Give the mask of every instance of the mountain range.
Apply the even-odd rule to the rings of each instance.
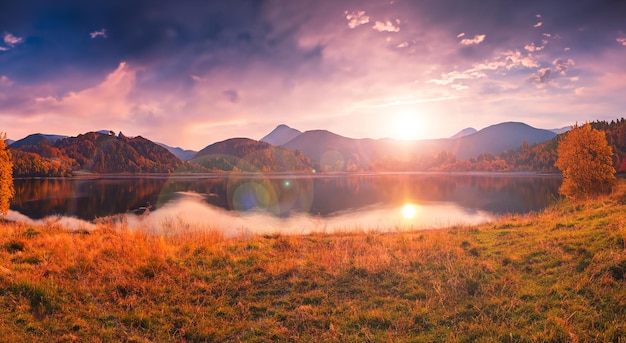
[[[386,159],[405,160],[422,156],[437,154],[444,151],[452,154],[458,159],[468,159],[483,154],[497,155],[506,150],[517,148],[524,142],[531,144],[543,142],[551,139],[557,135],[552,131],[533,128],[524,123],[508,122],[490,126],[474,133],[471,128],[463,130],[450,138],[425,140],[403,141],[388,139],[353,139],[344,137],[325,130],[306,131],[281,146],[289,149],[301,151],[310,158],[313,165],[324,170],[344,169],[346,165],[350,165],[354,168],[360,169],[370,165],[376,161],[382,161]],[[264,137],[270,140],[274,137]],[[343,162],[344,166],[339,165]]]
[[[509,150],[519,148],[523,143],[532,144],[548,141],[557,136],[554,131],[534,128],[521,122],[507,122],[490,126],[478,131],[472,128],[464,129],[449,138],[409,141],[389,139],[355,139],[342,136],[326,130],[314,130],[303,132],[283,124],[279,125],[258,141],[246,138],[234,138],[211,144],[198,152],[153,142],[143,137],[129,137],[106,130],[91,132],[74,137],[37,133],[14,142],[9,146],[22,161],[15,164],[21,169],[22,175],[45,175],[47,171],[64,175],[71,171],[82,170],[100,173],[113,173],[128,172],[137,173],[185,171],[189,172],[242,171],[257,171],[274,172],[315,170],[326,171],[390,170],[400,169],[429,170],[436,166],[458,160],[467,160],[497,155]],[[34,172],[30,169],[42,164],[50,168]]]

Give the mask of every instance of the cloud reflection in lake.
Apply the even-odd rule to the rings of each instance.
[[[414,230],[429,228],[439,228],[457,225],[474,225],[492,220],[494,216],[484,211],[469,211],[452,203],[440,202],[413,204],[415,213],[411,218],[403,212],[404,206],[394,206],[374,205],[352,211],[348,210],[336,213],[330,216],[322,216],[305,213],[292,214],[288,217],[277,217],[270,212],[261,210],[244,212],[230,211],[207,204],[201,194],[181,192],[176,199],[169,202],[164,206],[146,215],[127,214],[127,221],[131,228],[142,228],[150,232],[167,234],[167,223],[178,222],[197,229],[215,229],[223,232],[225,236],[230,237],[241,235],[278,233],[289,234],[304,234],[317,232],[356,231],[376,231],[380,232]]]

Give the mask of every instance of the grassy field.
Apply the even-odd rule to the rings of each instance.
[[[157,236],[129,230],[124,224],[103,220],[95,230],[67,230],[54,223],[39,227],[0,221],[0,342],[257,342],[280,341],[393,342],[439,341],[466,342],[626,342],[626,184],[621,182],[613,195],[588,202],[561,202],[538,214],[508,217],[487,225],[405,233],[372,233],[354,232],[285,236],[280,234],[226,239],[218,232],[185,226],[184,222],[169,222],[166,235]]]

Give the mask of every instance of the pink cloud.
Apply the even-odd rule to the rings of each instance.
[[[396,24],[395,26],[393,22],[388,20],[384,22],[380,21],[376,21],[374,26],[372,28],[377,31],[382,32],[399,32],[400,30],[399,26],[396,25],[401,22],[398,20],[396,20]]]
[[[106,29],[102,28],[104,29],[102,29],[98,31],[91,32],[90,35],[91,38],[94,39],[98,37],[107,38]]]
[[[357,11],[351,12],[345,11],[344,13],[345,17],[348,21],[348,26],[352,29],[353,29],[361,25],[367,24],[370,20],[369,16],[365,15],[365,11]]]
[[[4,37],[3,39],[5,43],[11,47],[23,42],[23,38],[14,36],[10,33],[5,33]]]
[[[537,14],[535,17],[539,20],[538,21],[537,23],[533,25],[533,28],[537,28],[541,27],[543,23],[542,24],[541,18],[542,20],[542,16],[541,14]]]
[[[472,38],[468,38],[462,39],[459,43],[462,45],[467,45],[465,46],[471,45],[475,45],[479,44],[485,40],[486,36],[485,34],[480,34],[482,35],[476,35]]]

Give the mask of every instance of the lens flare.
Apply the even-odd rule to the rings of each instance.
[[[273,190],[258,182],[247,182],[240,185],[234,192],[232,199],[232,204],[234,209],[240,211],[245,211],[257,208],[260,209],[269,209],[276,204],[276,197]]]

